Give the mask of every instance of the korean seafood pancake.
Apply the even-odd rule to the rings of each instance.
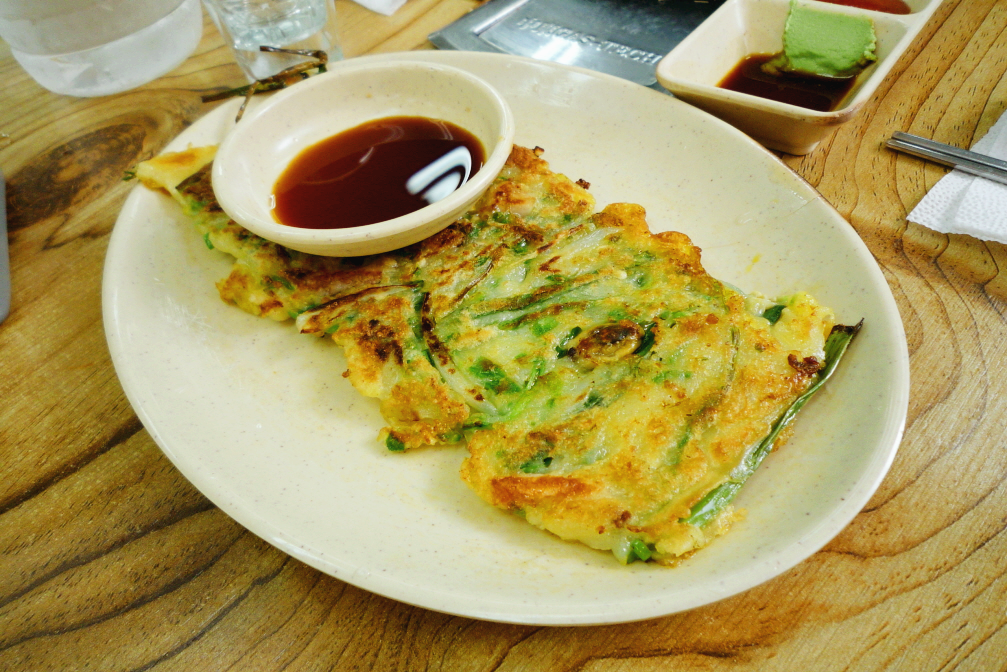
[[[217,285],[222,298],[246,311],[279,320],[293,318],[301,333],[330,336],[346,353],[349,379],[361,393],[378,399],[387,423],[378,437],[390,451],[465,441],[469,452],[460,476],[482,499],[560,537],[612,552],[620,561],[649,560],[670,564],[725,532],[736,515],[730,501],[765,456],[787,438],[794,414],[828,377],[859,327],[835,326],[832,312],[804,293],[774,301],[743,293],[709,276],[688,236],[674,232],[650,233],[641,206],[615,203],[598,212],[585,184],[550,171],[539,150],[515,147],[501,174],[476,206],[447,229],[415,246],[384,255],[339,259],[300,254],[259,238],[228,219],[214,200],[207,169],[214,149],[203,147],[141,163],[136,174],[148,186],[165,189],[180,202],[209,246],[235,257],[233,271]]]

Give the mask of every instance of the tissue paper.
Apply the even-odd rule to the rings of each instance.
[[[1007,243],[1007,186],[965,173],[956,169],[939,181],[909,214],[908,220],[943,233],[963,233],[980,239]],[[972,150],[1001,159],[1007,159],[1007,114],[999,119],[985,136],[973,146]]]

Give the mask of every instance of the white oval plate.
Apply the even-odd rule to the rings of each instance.
[[[855,232],[819,194],[763,148],[728,125],[673,98],[616,78],[560,65],[493,54],[430,51],[368,58],[411,58],[449,64],[471,71],[498,88],[514,109],[518,144],[543,147],[554,170],[589,181],[600,206],[623,200],[646,206],[652,230],[683,230],[704,250],[704,263],[712,275],[748,290],[776,297],[807,289],[849,325],[864,317],[864,327],[832,381],[803,410],[791,442],[768,458],[737,500],[749,513],[731,532],[673,569],[642,563],[621,567],[611,555],[559,540],[481,502],[457,477],[465,448],[445,447],[393,455],[375,440],[383,424],[375,401],[360,396],[341,375],[346,363],[333,343],[297,334],[291,326],[253,317],[221,302],[214,285],[231,267],[226,255],[208,250],[169,197],[139,187],[131,193],[114,228],[106,260],[102,301],[106,332],[116,371],[136,412],[161,449],[193,484],[238,522],[290,555],[353,585],[417,606],[486,620],[541,624],[597,624],[639,620],[686,610],[739,593],[778,575],[824,546],[862,509],[885,475],[901,440],[909,393],[907,344],[895,302],[877,264]],[[216,109],[182,133],[168,150],[219,142],[234,117],[233,103]]]

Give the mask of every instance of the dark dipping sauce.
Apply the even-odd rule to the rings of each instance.
[[[782,73],[778,75],[769,74],[762,70],[762,65],[773,58],[774,54],[753,54],[746,57],[719,83],[718,87],[763,98],[822,112],[830,111],[836,108],[854,86],[857,77],[841,78],[823,77]]]
[[[820,0],[827,3],[847,6],[881,12],[895,14],[910,14],[912,10],[903,0]]]
[[[415,194],[409,193],[405,184],[419,171],[460,147],[467,149],[471,157],[470,178],[485,163],[485,150],[473,134],[451,123],[422,117],[390,117],[369,122],[326,139],[302,151],[281,174],[274,188],[274,217],[282,224],[294,227],[316,229],[350,228],[388,220],[416,211],[430,203],[427,198],[442,178],[459,187],[465,180],[464,167],[456,165],[440,172]]]

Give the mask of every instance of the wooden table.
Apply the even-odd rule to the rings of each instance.
[[[14,300],[0,333],[0,670],[302,670],[327,669],[616,672],[623,670],[1007,670],[1007,374],[1007,246],[931,232],[906,222],[906,214],[947,170],[880,148],[891,131],[904,130],[967,147],[1007,108],[1007,0],[947,0],[859,118],[807,157],[783,159],[837,207],[871,248],[895,294],[910,343],[912,392],[904,442],[888,476],[864,511],[827,547],[775,580],[734,598],[667,618],[609,627],[553,628],[492,624],[426,611],[365,592],[305,566],[240,527],[195,490],[160,452],[128,404],[110,362],[101,320],[101,272],[110,232],[131,185],[121,182],[123,171],[158,152],[172,137],[208,111],[199,94],[243,80],[209,21],[197,52],[174,72],[138,90],[106,98],[76,99],[50,94],[30,80],[0,43],[0,130],[11,138],[0,150],[0,167],[7,176]],[[424,36],[475,7],[475,0],[412,0],[390,19],[339,1],[346,55],[430,47]]]

